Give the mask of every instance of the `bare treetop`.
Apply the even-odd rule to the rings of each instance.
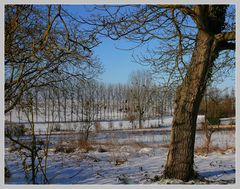
[[[215,61],[215,65],[213,72],[220,72],[220,75],[227,74],[226,70],[234,68],[234,55],[227,50],[235,50],[235,43],[230,40],[234,40],[235,34],[235,6],[221,5],[226,11],[227,9],[226,16],[212,14],[212,18],[208,20],[203,16],[208,12],[212,12],[214,5],[205,6],[199,5],[111,5],[100,5],[88,10],[93,13],[87,18],[80,18],[81,22],[87,24],[95,29],[100,35],[108,37],[114,40],[125,38],[135,44],[134,47],[126,47],[126,49],[133,49],[148,43],[148,50],[143,54],[134,56],[134,61],[146,65],[146,64],[150,66],[153,73],[157,73],[163,82],[169,84],[177,83],[181,82],[185,75],[196,43],[196,37],[198,30],[209,30],[205,32],[213,33],[213,35],[220,45],[218,46],[221,50],[219,58]],[[157,45],[151,45],[151,41],[155,41]],[[222,26],[218,28],[220,24]]]
[[[92,48],[98,45],[99,41],[94,37],[94,33],[90,33],[80,26],[68,15],[63,11],[61,5],[57,6],[51,5],[47,6],[29,5],[6,5],[5,10],[5,102],[7,106],[5,112],[6,112],[12,109],[20,99],[23,93],[33,88],[49,85],[54,85],[54,83],[66,80],[72,77],[77,77],[80,79],[84,79],[91,78],[101,71],[101,66],[97,58],[93,56]]]

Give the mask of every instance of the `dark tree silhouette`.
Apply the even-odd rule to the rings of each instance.
[[[93,33],[90,31],[84,31],[80,29],[76,23],[72,20],[70,16],[63,12],[62,6],[51,5],[47,6],[29,5],[5,5],[5,57],[4,61],[5,65],[5,113],[6,113],[13,109],[21,99],[24,93],[25,93],[33,88],[38,88],[44,86],[53,86],[55,83],[66,80],[73,77],[78,77],[82,79],[90,78],[100,71],[101,67],[97,59],[93,55],[91,49],[99,44]]]

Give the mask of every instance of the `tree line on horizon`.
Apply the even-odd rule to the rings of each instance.
[[[106,84],[93,80],[82,82],[65,82],[60,84],[55,87],[45,87],[33,89],[26,94],[13,110],[7,113],[8,119],[12,119],[13,122],[24,122],[24,115],[23,111],[24,107],[24,103],[27,103],[29,96],[33,96],[33,102],[34,118],[35,122],[83,122],[89,119],[92,121],[125,120],[133,121],[138,120],[140,129],[142,126],[142,121],[151,118],[163,119],[163,116],[168,115],[172,115],[174,89],[155,84],[150,74],[145,71],[137,71],[132,73],[127,84]],[[15,120],[13,120],[13,116],[15,116]]]
[[[64,86],[59,86],[54,88],[50,87],[45,87],[32,90],[34,117],[35,122],[84,122],[90,120],[93,122],[119,120],[138,121],[138,127],[142,129],[142,121],[149,119],[159,119],[162,124],[164,116],[172,116],[173,110],[174,88],[169,88],[165,86],[156,85],[152,79],[150,73],[143,71],[132,72],[128,84],[109,84],[103,83],[93,80],[87,82],[71,83],[65,83]],[[204,115],[208,118],[214,118],[235,117],[235,93],[234,89],[228,90],[228,88],[222,89],[214,87],[209,87],[205,94],[199,110],[199,115]],[[29,92],[18,105],[13,110],[6,114],[8,120],[14,122],[24,122],[23,104],[28,101]],[[12,119],[14,115],[15,120]]]

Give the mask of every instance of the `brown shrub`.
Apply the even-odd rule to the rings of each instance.
[[[96,122],[95,125],[95,129],[96,133],[99,133],[101,130],[101,123],[100,122]]]
[[[87,152],[93,149],[92,144],[88,141],[82,140],[78,140],[78,141],[64,142],[59,142],[55,147],[55,153],[57,152],[70,153],[74,152],[76,149],[80,149],[84,152]]]
[[[150,146],[142,142],[136,141],[132,143],[133,146],[141,148],[149,147]]]
[[[87,152],[91,150],[93,150],[93,148],[91,142],[89,141],[84,140],[80,139],[78,142],[78,148],[85,150]]]
[[[118,166],[125,163],[126,161],[127,163],[127,159],[116,159],[115,161],[115,165]]]
[[[70,153],[74,152],[76,148],[74,146],[70,146],[58,144],[55,148],[55,153],[60,152],[66,153]]]
[[[111,120],[108,124],[108,128],[109,130],[113,130],[113,122]]]
[[[226,151],[231,150],[234,152],[235,152],[235,147],[230,147],[226,146],[224,149],[224,147],[214,146],[210,146],[209,149],[205,146],[203,146],[195,148],[195,154],[198,155],[207,155],[208,153],[217,152],[221,154],[225,154]]]
[[[170,144],[160,144],[159,147],[165,148],[169,148]]]

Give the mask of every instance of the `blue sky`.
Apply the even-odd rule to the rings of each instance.
[[[122,40],[120,41],[114,41],[107,39],[109,40],[104,40],[102,44],[94,50],[96,56],[98,56],[104,67],[104,73],[99,77],[101,81],[109,83],[126,83],[128,80],[129,76],[132,72],[137,70],[148,69],[148,67],[138,64],[137,63],[133,61],[132,54],[137,51],[138,53],[140,49],[126,51],[128,50],[124,50],[116,49],[120,47],[124,48],[128,48],[131,44],[127,42]],[[144,50],[144,48],[140,50]]]
[[[103,82],[110,83],[127,83],[130,73],[134,71],[144,69],[148,67],[140,65],[133,61],[132,54],[136,54],[143,53],[147,49],[144,47],[129,51],[116,49],[116,47],[121,48],[128,48],[132,45],[129,41],[123,40],[114,41],[109,39],[103,38],[102,43],[97,47],[94,50],[95,55],[99,58],[104,67],[104,73],[99,76],[99,80]],[[72,5],[67,7],[67,9],[72,11],[70,12],[76,16],[80,14],[83,16],[89,15],[84,8],[84,6],[79,6]],[[234,77],[225,78],[223,82],[218,83],[217,86],[221,88],[230,87],[234,87],[235,85]],[[152,42],[150,46],[156,45],[156,42]],[[235,71],[232,71],[232,74],[235,75]]]
[[[123,40],[118,41],[114,41],[107,39],[109,40],[104,40],[102,44],[94,50],[96,56],[98,56],[104,67],[104,73],[99,76],[100,81],[108,83],[127,83],[129,78],[130,73],[137,70],[148,69],[148,67],[138,64],[137,63],[133,61],[132,54],[133,53],[135,54],[145,50],[146,48],[137,49],[134,51],[129,51],[117,49],[116,47],[126,48],[130,46],[131,44]],[[234,87],[235,85],[235,81],[234,77],[228,77],[217,83],[216,82],[216,86],[220,88]],[[232,70],[230,74],[235,75],[235,70]]]

